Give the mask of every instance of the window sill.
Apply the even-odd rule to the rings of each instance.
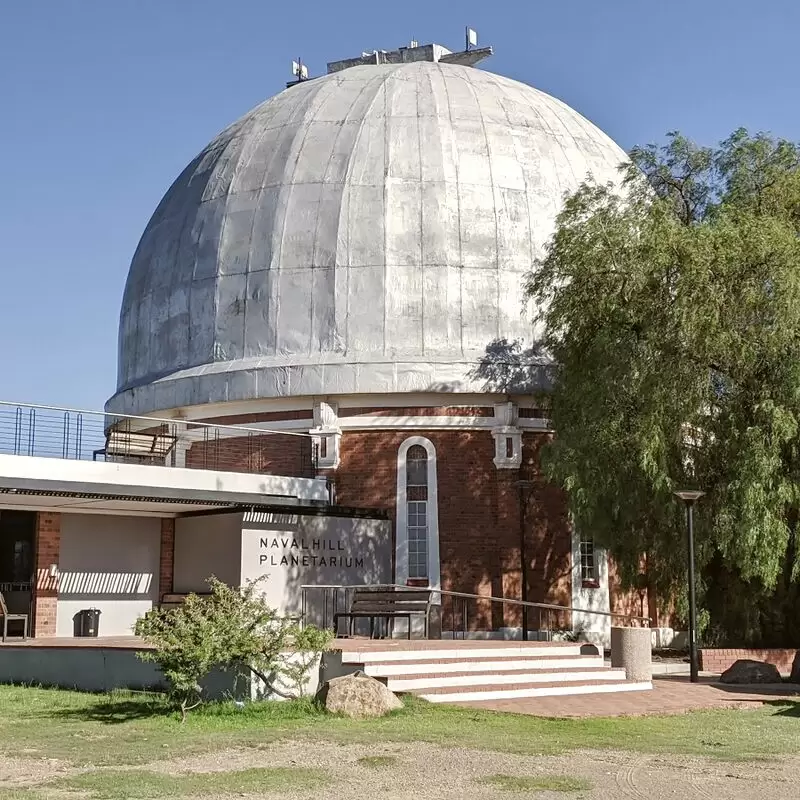
[[[600,585],[598,581],[593,581],[583,580],[582,583],[582,588],[587,589],[599,589]]]

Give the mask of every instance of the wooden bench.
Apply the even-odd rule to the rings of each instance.
[[[183,604],[189,594],[194,594],[200,596],[210,596],[211,592],[187,592],[185,593],[166,593],[161,596],[159,607],[163,609],[169,609],[177,607]]]
[[[111,429],[107,434],[104,448],[93,451],[93,461],[101,454],[105,458],[124,458],[144,462],[165,461],[176,444],[176,436],[162,432],[154,434],[146,433],[138,433]]]
[[[424,638],[428,637],[429,622],[432,592],[426,588],[404,590],[391,587],[378,587],[354,590],[349,611],[335,613],[333,619],[334,629],[338,636],[338,623],[340,619],[349,619],[348,635],[352,638],[354,619],[370,619],[370,638],[374,637],[375,619],[395,620],[399,618],[408,620],[408,639],[411,639],[411,617],[423,617],[424,625]]]

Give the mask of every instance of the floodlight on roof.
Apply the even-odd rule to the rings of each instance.
[[[466,50],[470,50],[472,47],[476,47],[478,43],[478,36],[477,31],[468,27],[466,29]]]

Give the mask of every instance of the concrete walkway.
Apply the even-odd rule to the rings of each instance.
[[[697,685],[690,683],[688,677],[661,675],[653,677],[653,691],[628,692],[616,694],[531,698],[497,701],[483,701],[462,704],[481,709],[559,718],[569,717],[573,718],[673,714],[703,709],[756,708],[768,702],[784,699],[800,704],[800,685],[788,684],[745,686],[719,684],[717,677],[703,677]]]

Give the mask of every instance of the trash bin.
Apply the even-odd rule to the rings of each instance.
[[[77,615],[76,636],[81,637],[98,637],[100,610],[93,608],[80,610]]]

